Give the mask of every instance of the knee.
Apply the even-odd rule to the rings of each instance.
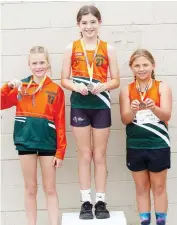
[[[164,184],[155,184],[157,185],[152,185],[152,191],[155,196],[159,196],[164,194],[165,192],[166,194],[166,185]]]
[[[30,196],[36,196],[37,194],[37,184],[32,184],[28,185],[25,185],[25,190],[27,195]]]
[[[90,164],[92,159],[92,151],[89,149],[85,149],[87,150],[82,150],[82,153],[80,150],[79,159],[83,161],[81,162],[84,162],[84,164]]]
[[[45,194],[49,196],[50,194],[50,196],[55,195],[56,195],[56,186],[54,185],[45,185],[44,184],[43,189],[45,193]]]
[[[102,151],[99,152],[100,151],[95,151],[98,153],[94,153],[93,156],[93,158],[94,164],[98,165],[101,164],[105,164],[106,162],[106,153],[101,153]]]
[[[147,181],[147,183],[136,184],[136,192],[138,196],[142,196],[145,195],[150,192],[150,185]]]

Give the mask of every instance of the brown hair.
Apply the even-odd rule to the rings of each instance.
[[[77,14],[77,22],[79,23],[81,20],[83,15],[86,15],[91,14],[97,18],[100,23],[101,19],[101,15],[100,12],[95,6],[91,5],[86,5],[82,7],[81,7]]]
[[[30,49],[29,60],[30,62],[30,54],[32,54],[43,53],[45,56],[46,60],[48,64],[48,68],[50,72],[51,75],[51,65],[48,52],[43,46],[35,46]]]
[[[131,67],[135,59],[142,56],[146,58],[154,65],[155,65],[155,61],[153,56],[152,55],[148,50],[144,49],[137,49],[132,55],[130,58],[129,62],[129,66]],[[155,79],[155,76],[154,71],[153,69],[151,76],[152,79]]]

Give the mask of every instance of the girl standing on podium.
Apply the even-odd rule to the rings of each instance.
[[[98,9],[92,5],[87,6],[83,6],[79,11],[77,15],[77,23],[81,33],[81,38],[68,45],[64,54],[62,70],[62,77],[61,82],[62,86],[71,91],[71,121],[72,131],[75,137],[77,146],[79,166],[79,178],[82,203],[80,214],[80,219],[93,219],[91,195],[91,162],[93,159],[94,167],[94,174],[96,190],[95,213],[96,218],[101,219],[105,219],[110,217],[109,212],[106,208],[105,198],[107,174],[106,154],[107,146],[111,123],[111,114],[110,95],[109,91],[119,87],[119,74],[115,49],[104,41],[100,40],[98,34],[101,23],[101,15]],[[108,69],[110,73],[110,79],[108,79]],[[71,72],[72,70],[72,80],[70,80]]]
[[[130,171],[131,169],[135,184],[137,201],[141,225],[150,225],[151,221],[151,205],[150,190],[152,190],[154,201],[154,205],[157,225],[166,225],[167,208],[168,204],[166,188],[167,171],[170,167],[170,143],[168,129],[168,122],[171,116],[172,106],[172,96],[171,91],[167,84],[161,81],[156,81],[154,73],[155,65],[155,61],[151,53],[143,49],[139,49],[134,52],[130,59],[129,64],[133,73],[135,80],[121,91],[120,96],[120,110],[123,123],[126,125],[127,145],[127,166]]]

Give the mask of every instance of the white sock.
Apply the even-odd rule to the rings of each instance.
[[[80,190],[81,194],[81,201],[84,202],[89,201],[91,204],[91,189],[86,189],[88,190]]]
[[[99,202],[97,201],[101,201],[105,202],[105,193],[96,193],[96,199],[95,203]]]

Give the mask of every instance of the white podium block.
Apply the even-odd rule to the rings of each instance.
[[[110,218],[106,219],[96,219],[94,216],[94,219],[87,220],[83,220],[79,219],[79,214],[78,212],[70,213],[63,213],[62,216],[62,221],[61,225],[127,225],[125,216],[123,212],[124,211],[111,211],[110,214]]]

